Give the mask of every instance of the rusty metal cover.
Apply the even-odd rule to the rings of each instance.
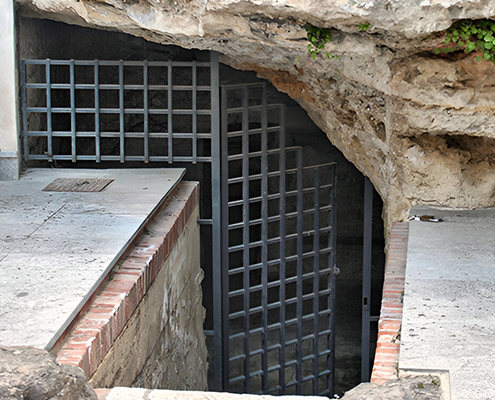
[[[69,192],[100,192],[114,180],[112,179],[101,179],[79,178],[57,178],[52,182],[45,187],[42,191]]]

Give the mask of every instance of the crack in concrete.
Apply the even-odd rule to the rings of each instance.
[[[35,229],[21,240],[19,244],[9,251],[0,259],[0,263],[8,257],[11,253],[19,248],[25,241],[26,240],[30,238],[50,220],[58,213],[64,208],[65,208],[68,203],[69,202],[66,202],[51,214]]]

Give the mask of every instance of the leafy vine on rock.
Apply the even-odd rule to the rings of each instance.
[[[479,61],[483,59],[490,61],[495,62],[495,21],[485,19],[481,20],[462,20],[455,23],[446,31],[445,44],[451,44],[454,46],[434,50],[434,54],[448,53],[463,49],[466,54],[475,51],[483,52],[483,56],[478,56],[475,58]]]
[[[369,30],[370,28],[370,23],[366,22],[364,23],[362,23],[358,25],[358,30],[361,32],[365,32]]]
[[[310,42],[307,47],[308,54],[314,59],[321,53],[327,57],[328,59],[333,58],[339,57],[330,53],[326,51],[322,51],[327,43],[331,42],[330,28],[324,28],[318,27],[308,24],[306,26],[307,38]]]

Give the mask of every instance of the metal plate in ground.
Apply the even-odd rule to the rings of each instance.
[[[42,191],[67,192],[100,192],[112,182],[113,182],[113,179],[101,179],[79,178],[57,178],[52,182],[45,187]]]

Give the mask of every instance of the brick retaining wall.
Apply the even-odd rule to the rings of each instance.
[[[409,222],[399,222],[392,225],[386,263],[385,272],[377,345],[371,379],[372,383],[382,384],[389,380],[398,378],[398,368],[400,345],[400,335],[402,320],[403,299],[407,253],[407,248],[409,228]]]
[[[56,344],[52,352],[60,363],[75,365],[81,368],[88,378],[94,374],[138,307],[174,249],[191,216],[196,215],[199,202],[199,191],[198,184],[194,182],[181,182],[169,196],[155,217],[147,226],[121,261],[119,269],[112,274],[97,294],[93,297],[65,335],[62,341]]]

